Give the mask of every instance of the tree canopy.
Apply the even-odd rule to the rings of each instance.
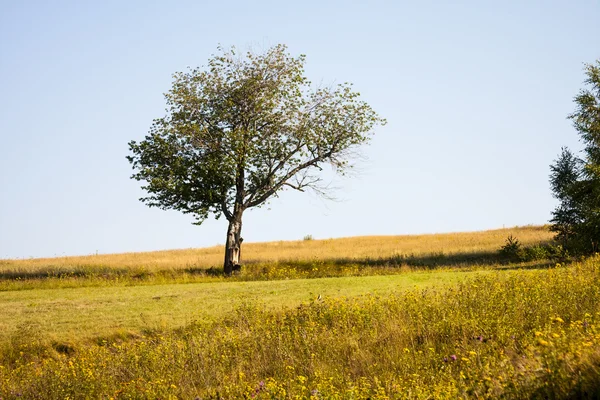
[[[148,196],[140,199],[149,206],[176,210],[193,215],[198,225],[211,215],[218,218],[223,214],[229,222],[226,250],[232,247],[232,240],[239,251],[242,214],[247,209],[260,206],[286,187],[301,191],[309,188],[319,191],[323,190],[319,173],[327,163],[340,173],[346,172],[355,149],[368,142],[375,126],[386,123],[347,83],[331,87],[314,88],[304,74],[305,56],[291,57],[285,45],[277,45],[260,54],[249,52],[241,56],[233,49],[222,49],[208,61],[207,67],[175,73],[172,88],[166,95],[167,115],[155,120],[147,136],[141,142],[131,141],[128,159],[135,171],[132,178],[142,182]],[[227,271],[228,257],[226,253],[225,265]],[[229,264],[237,264],[237,260],[230,260]]]

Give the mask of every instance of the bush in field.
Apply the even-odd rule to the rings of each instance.
[[[505,244],[500,248],[499,252],[502,257],[509,259],[518,259],[520,253],[522,249],[522,246],[518,239],[512,235],[509,235],[506,240]]]
[[[499,250],[499,255],[503,258],[510,261],[527,262],[544,260],[549,259],[561,259],[568,256],[561,245],[551,244],[544,244],[528,246],[523,246],[516,237],[509,235],[504,245]]]

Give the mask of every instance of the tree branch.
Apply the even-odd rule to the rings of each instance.
[[[247,203],[247,208],[253,207],[263,203],[287,182],[291,178],[297,173],[302,170],[311,166],[316,166],[319,162],[323,161],[332,155],[333,150],[330,151],[322,155],[310,160],[305,162],[290,170],[279,182],[274,185],[260,196],[254,200]]]
[[[228,209],[225,200],[222,200],[221,205],[221,209],[223,213],[228,221],[231,221],[233,217],[230,211]]]
[[[285,182],[282,184],[290,187],[301,192],[302,192],[306,191],[303,189],[305,186],[298,184],[300,185],[294,185],[290,183],[286,182]]]
[[[268,173],[264,180],[265,184],[266,184],[274,177],[275,173],[284,167],[291,157],[292,157],[299,152],[303,145],[303,141],[299,141],[295,148],[273,168]],[[252,205],[257,194],[259,188],[256,188],[251,194],[247,201],[244,203],[245,208],[253,207],[258,204]],[[258,203],[259,205],[262,201]]]

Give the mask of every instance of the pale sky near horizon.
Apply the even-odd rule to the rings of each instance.
[[[335,180],[337,202],[323,200],[313,194],[286,192],[267,207],[246,211],[242,235],[246,242],[301,239],[309,234],[318,239],[345,236],[405,234],[480,230],[547,222],[555,205],[548,184],[549,166],[565,145],[579,151],[578,136],[566,117],[574,108],[572,99],[583,86],[583,65],[600,58],[600,2],[596,1],[319,1],[285,2],[281,1],[225,2],[172,1],[0,1],[0,259],[93,254],[212,246],[224,243],[226,220],[208,220],[201,226],[192,225],[193,217],[148,207],[137,200],[143,195],[139,183],[130,179],[127,142],[144,138],[153,119],[164,116],[164,92],[169,90],[174,72],[204,65],[219,45],[261,50],[282,42],[293,55],[307,54],[306,75],[315,83],[351,82],[367,102],[389,122],[377,130],[354,177]]]

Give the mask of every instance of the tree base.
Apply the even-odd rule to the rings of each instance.
[[[232,274],[236,274],[236,275],[241,273],[241,268],[243,267],[239,264],[230,264],[226,266],[225,265],[224,272],[226,276],[231,276]]]

